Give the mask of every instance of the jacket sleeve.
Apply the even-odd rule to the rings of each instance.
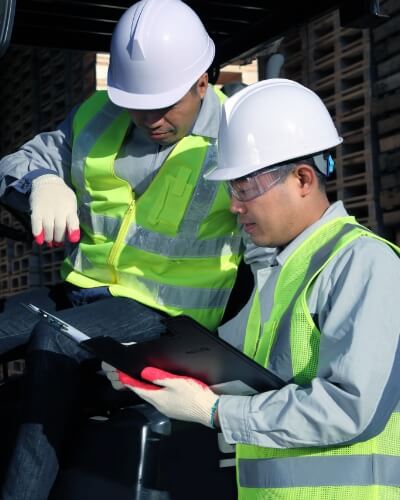
[[[26,143],[14,153],[4,157],[0,162],[0,198],[3,203],[23,212],[27,210],[27,196],[30,192],[32,180],[38,176],[49,173],[53,173],[62,177],[70,186],[70,178],[72,131],[72,122],[76,109],[75,107],[63,122],[53,131],[40,133]]]
[[[282,389],[253,396],[222,396],[219,405],[219,416],[225,439],[230,443],[243,443],[276,448],[343,445],[366,440],[381,432],[398,404],[400,397],[400,353],[399,344],[400,322],[400,259],[388,246],[370,238],[360,238],[335,257],[317,279],[308,301],[310,312],[317,318],[321,335],[318,370],[317,375],[309,386],[301,386],[290,383]]]

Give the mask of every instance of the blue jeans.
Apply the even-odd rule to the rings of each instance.
[[[26,362],[26,395],[22,412],[22,421],[1,496],[1,500],[43,500],[47,499],[58,472],[60,458],[69,431],[77,412],[80,381],[80,363],[94,357],[43,321],[38,321],[31,313],[20,306],[21,302],[34,304],[50,312],[54,312],[60,304],[60,297],[53,298],[47,289],[37,289],[13,297],[5,303],[4,311],[0,316],[0,354],[21,344],[28,343]],[[91,336],[106,334],[122,342],[147,340],[159,336],[165,329],[161,322],[162,314],[131,299],[114,297],[56,311],[56,315]],[[71,306],[67,297],[61,297],[62,307]]]

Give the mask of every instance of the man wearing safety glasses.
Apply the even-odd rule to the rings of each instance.
[[[231,197],[231,208],[232,212],[239,214],[239,221],[243,226],[244,230],[250,235],[253,242],[260,246],[279,247],[286,244],[286,231],[292,229],[293,221],[288,221],[288,225],[283,230],[282,225],[284,213],[277,218],[275,204],[274,195],[252,202],[277,185],[284,183],[288,177],[313,171],[319,185],[321,194],[318,206],[318,213],[328,204],[324,190],[325,178],[333,171],[333,160],[330,154],[318,154],[306,158],[296,159],[274,166],[261,169],[239,178],[225,181]],[[310,207],[307,213],[312,219],[315,211],[314,207]],[[307,170],[297,168],[306,165],[312,168]],[[264,202],[268,202],[268,210],[264,210]],[[286,210],[290,208],[287,200],[285,204]],[[208,177],[212,178],[213,172]],[[283,210],[281,205],[278,210]],[[275,190],[276,193],[281,190]]]
[[[268,265],[256,272],[256,282],[252,297],[238,316],[219,329],[220,335],[287,382],[284,388],[250,396],[217,395],[208,387],[196,380],[168,373],[149,367],[142,372],[143,383],[117,372],[120,381],[171,418],[193,421],[221,429],[226,441],[236,445],[239,499],[295,500],[390,499],[400,498],[400,383],[400,341],[400,249],[362,226],[347,213],[340,201],[330,205],[325,190],[325,180],[334,166],[329,152],[342,142],[325,106],[315,93],[294,81],[273,78],[247,87],[226,102],[219,132],[219,165],[205,177],[226,182],[231,194],[231,207],[255,245],[277,247]]]

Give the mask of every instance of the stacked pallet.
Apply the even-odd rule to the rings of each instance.
[[[379,146],[380,192],[380,204],[382,208],[383,220],[385,227],[385,235],[400,244],[400,172],[399,168],[400,162],[400,3],[396,0],[386,0],[381,6],[390,17],[385,23],[373,30],[372,35],[372,53],[375,63],[375,79],[373,91],[372,111],[376,124]]]
[[[1,59],[0,82],[0,157],[12,152],[39,132],[54,129],[65,117],[71,108],[92,93],[95,88],[95,54],[61,50],[26,47],[11,47],[5,57]],[[59,248],[46,249],[26,243],[0,237],[0,297],[7,296],[32,287],[55,284],[60,281],[58,270],[63,259],[63,250]],[[0,209],[0,224],[15,228],[20,227],[18,222],[4,209]]]
[[[35,118],[34,114],[35,106],[35,95],[34,54],[33,50],[28,48],[22,48],[20,49],[10,49],[8,54],[0,62],[1,66],[0,77],[0,89],[1,94],[0,105],[0,123],[1,127],[0,142],[0,151],[2,156],[13,149],[14,145],[20,145],[31,136],[31,132],[35,129]]]
[[[360,222],[380,232],[380,216],[375,165],[374,135],[371,120],[370,38],[368,30],[344,28],[340,26],[339,11],[334,11],[299,28],[284,39],[281,45],[281,52],[285,55],[284,76],[300,81],[314,90],[322,98],[333,118],[340,133],[344,140],[343,145],[336,149],[336,173],[328,183],[328,194],[331,200],[341,199],[350,213],[356,216]]]
[[[66,116],[67,111],[90,94],[95,87],[95,54],[88,53],[28,47],[11,47],[4,58],[0,62],[1,67],[0,76],[0,124],[2,132],[0,139],[0,156],[12,152],[38,132],[52,129]]]
[[[28,288],[40,285],[39,268],[39,261],[38,256],[31,251],[31,247],[28,243],[7,238],[0,238],[0,295],[1,297],[13,294],[24,290]],[[12,227],[16,230],[23,231],[23,227],[15,220],[9,212],[4,209],[0,211],[0,223],[8,227]]]

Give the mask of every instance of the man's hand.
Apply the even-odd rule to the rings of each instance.
[[[59,246],[63,244],[66,233],[69,241],[74,243],[80,240],[79,220],[77,214],[77,203],[75,194],[64,182],[61,178],[56,175],[50,174],[45,174],[33,180],[30,198],[32,232],[36,243],[40,245],[45,241],[48,246]]]
[[[147,382],[134,379],[127,375],[121,372],[116,370],[110,379],[111,372],[106,373],[110,380],[115,377],[115,373],[118,373],[119,383],[123,384],[134,392],[143,399],[151,404],[168,417],[175,419],[200,423],[209,427],[215,427],[215,422],[214,417],[217,407],[219,398],[206,384],[192,377],[182,376],[176,375],[154,367],[145,367],[141,373],[141,378]],[[118,381],[114,380],[113,385]]]

